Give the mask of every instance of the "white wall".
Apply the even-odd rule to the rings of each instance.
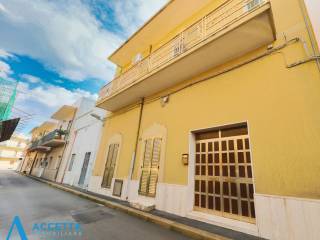
[[[308,199],[280,196],[257,194],[255,194],[255,199],[257,220],[257,224],[259,231],[259,236],[267,239],[278,240],[320,240],[320,222],[319,218],[320,214],[320,199]]]
[[[90,178],[97,150],[99,139],[100,139],[101,123],[96,120],[91,120],[92,117],[90,115],[86,115],[82,117],[76,122],[78,123],[77,134],[73,146],[71,153],[69,156],[69,163],[72,154],[76,154],[72,168],[72,172],[67,170],[65,175],[64,182],[70,185],[78,186],[78,183],[86,151],[91,153],[89,164],[87,172],[87,175],[84,186],[86,187]]]
[[[77,110],[70,133],[68,144],[60,167],[57,179],[58,182],[62,182],[71,185],[78,186],[78,183],[86,151],[87,152],[91,152],[90,160],[84,185],[85,189],[88,186],[98,147],[99,147],[100,137],[102,129],[102,122],[92,117],[90,114],[94,113],[104,118],[107,113],[103,110],[95,107],[95,102],[92,100],[84,98],[81,98],[73,105],[77,107]],[[76,154],[73,165],[72,171],[68,171],[69,167],[70,161],[72,154]]]
[[[320,48],[320,1],[318,0],[305,0],[306,5],[309,15],[310,19],[312,23],[313,27],[317,39],[319,50]]]

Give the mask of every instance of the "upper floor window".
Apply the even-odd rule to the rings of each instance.
[[[162,140],[161,138],[150,138],[145,141],[145,147],[141,175],[140,179],[139,194],[151,197],[153,197],[156,195],[156,191],[158,179],[158,174],[160,163],[161,144]]]

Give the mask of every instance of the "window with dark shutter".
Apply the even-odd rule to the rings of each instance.
[[[155,138],[151,139],[147,139],[145,142],[145,148],[142,168],[141,173],[139,190],[139,194],[142,195],[153,197],[156,195],[156,191],[158,179],[159,166],[160,162],[161,144],[162,139],[160,138]]]
[[[111,186],[112,180],[114,173],[116,162],[117,156],[118,154],[119,144],[110,144],[109,147],[106,164],[105,165],[105,169],[101,186],[104,188],[110,188]]]

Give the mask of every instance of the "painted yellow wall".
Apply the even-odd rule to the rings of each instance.
[[[159,100],[153,101],[146,100],[143,115],[140,134],[154,123],[158,123],[167,127],[166,151],[163,182],[168,183],[186,185],[188,180],[188,168],[181,163],[181,154],[189,152],[189,134],[192,130],[208,128],[233,123],[247,121],[249,126],[253,163],[255,187],[257,193],[313,198],[320,198],[320,183],[318,179],[320,170],[320,110],[320,74],[315,62],[311,62],[288,69],[285,64],[294,62],[307,58],[303,40],[311,55],[310,41],[305,27],[298,0],[271,0],[278,40],[274,43],[276,47],[284,42],[283,33],[289,39],[299,36],[302,41],[291,44],[278,52],[255,61],[230,72],[217,76],[171,95],[169,103],[163,108]],[[123,137],[123,144],[120,150],[120,156],[116,178],[127,178],[134,145],[139,108],[137,107],[124,113],[115,113],[115,117],[108,119],[104,129],[102,140],[95,167],[94,175],[102,175],[106,156],[106,144],[109,137],[116,133],[121,133]],[[205,76],[212,75],[235,64],[266,51],[265,47],[245,56],[186,82],[196,82]],[[141,157],[141,140],[138,147],[137,160],[135,167],[134,179],[138,179],[138,168]],[[290,6],[290,14],[288,14],[288,6]],[[165,92],[173,91],[169,89]]]
[[[46,153],[44,152],[39,152],[35,153],[37,154],[35,158],[36,160],[37,158],[39,163],[41,159],[42,160],[46,157]],[[34,167],[35,169],[35,166]]]
[[[53,159],[53,163],[48,163],[52,166],[54,166],[58,167],[59,163],[60,159],[61,160],[63,153],[64,149],[64,145],[61,146],[57,147],[56,147],[51,150],[46,156],[49,162],[51,156]]]
[[[40,165],[41,163],[42,162],[43,162],[46,156],[46,153],[44,152],[39,152],[35,153],[37,154],[35,158],[34,159],[33,172],[34,170],[34,169],[38,168],[42,167],[40,168],[44,167]]]
[[[19,160],[19,158],[15,157],[0,157],[0,161],[13,161],[14,162]]]
[[[23,160],[23,166],[21,168],[22,173],[24,171],[28,171],[30,169],[31,165],[34,160],[37,153],[38,152],[33,151],[35,152],[27,152],[24,159]]]
[[[132,109],[132,110],[121,113],[115,114],[107,119],[104,127],[96,162],[93,174],[97,176],[102,176],[104,172],[104,167],[106,160],[108,141],[110,138],[116,134],[120,134],[122,137],[122,142],[120,147],[119,156],[120,160],[117,165],[117,171],[115,177],[122,178],[126,178],[129,173],[129,168],[132,157],[134,151],[136,138],[137,129],[139,118],[139,109],[137,108]]]

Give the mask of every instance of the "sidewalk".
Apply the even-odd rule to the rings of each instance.
[[[228,240],[232,239],[241,240],[257,240],[262,238],[257,237],[243,233],[221,227],[209,224],[195,220],[183,217],[157,210],[153,210],[149,212],[145,212],[136,209],[129,206],[128,202],[91,192],[78,188],[67,185],[57,183],[32,176],[26,175],[28,177],[64,191],[72,193],[84,198],[88,199],[103,205],[110,208],[119,210],[131,215],[135,216],[162,226],[169,229],[179,232],[187,236],[191,237],[195,239],[216,240]]]

